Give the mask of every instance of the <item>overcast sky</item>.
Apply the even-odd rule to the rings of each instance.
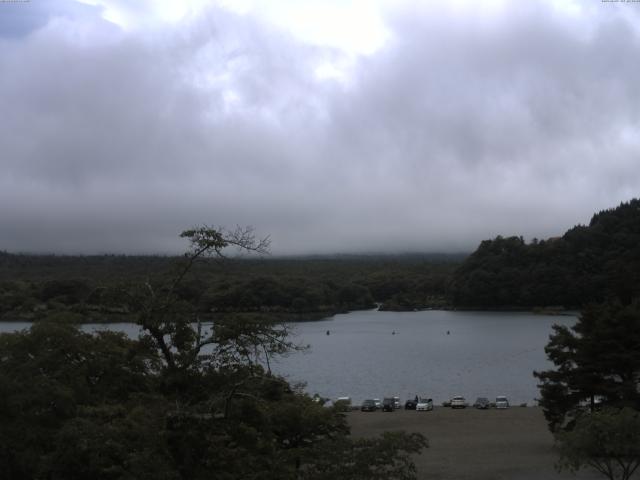
[[[271,236],[273,254],[360,252],[472,251],[481,240],[501,234],[543,238],[562,234],[573,225],[587,223],[594,212],[640,195],[640,2],[582,1],[536,1],[230,0],[221,1],[33,0],[26,3],[0,2],[0,249],[14,252],[97,253],[176,253],[185,248],[177,234],[198,223],[221,226],[253,225],[258,233]]]

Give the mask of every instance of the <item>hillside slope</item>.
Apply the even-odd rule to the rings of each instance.
[[[614,297],[626,304],[640,295],[640,199],[634,199],[619,206],[594,214],[588,226],[579,225],[570,229],[561,237],[527,243],[520,237],[500,237],[483,241],[478,248],[454,273],[449,290],[451,301],[455,306],[485,308],[507,307],[560,306],[572,308]]]

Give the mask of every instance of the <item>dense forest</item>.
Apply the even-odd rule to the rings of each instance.
[[[344,255],[331,257],[202,259],[193,269],[192,275],[177,292],[181,300],[196,306],[200,314],[254,312],[277,316],[282,320],[308,320],[351,310],[373,308],[378,304],[382,309],[403,310],[446,306],[446,285],[465,255]],[[74,314],[79,320],[116,321],[130,315],[125,296],[132,284],[148,281],[159,284],[172,275],[181,258],[156,256],[119,256],[113,255],[89,256],[19,255],[0,252],[0,318],[7,320],[38,320],[64,312],[66,318]]]
[[[309,320],[351,310],[373,308],[397,311],[433,308],[520,309],[542,308],[575,309],[592,302],[615,298],[627,303],[640,294],[640,200],[636,199],[595,214],[587,226],[576,225],[562,236],[527,242],[520,236],[502,237],[483,241],[472,255],[348,255],[325,257],[203,259],[194,269],[189,281],[182,284],[177,294],[203,315],[251,312],[276,316],[281,320]],[[162,283],[180,262],[180,257],[108,255],[93,256],[23,255],[0,252],[0,320],[39,320],[64,313],[66,318],[75,318],[79,321],[118,321],[131,314],[125,298],[130,285],[142,282]]]
[[[634,199],[613,209],[601,211],[593,216],[588,226],[579,225],[570,229],[561,237],[525,242],[522,237],[498,237],[493,240],[483,241],[478,248],[455,272],[448,286],[448,295],[452,305],[476,308],[503,308],[507,307],[528,308],[538,306],[557,306],[567,308],[578,308],[589,303],[615,298],[627,304],[640,294],[640,200]]]

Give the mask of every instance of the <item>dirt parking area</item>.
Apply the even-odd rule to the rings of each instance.
[[[410,432],[420,432],[429,439],[429,448],[416,458],[419,479],[442,480],[456,479],[493,480],[511,479],[515,480],[602,479],[595,472],[585,471],[575,476],[567,472],[559,473],[553,468],[558,456],[553,452],[553,437],[549,432],[541,410],[536,407],[514,407],[504,410],[479,410],[471,408],[453,410],[449,408],[437,407],[432,412],[422,412],[398,410],[394,412],[349,412],[348,417],[354,436],[375,436],[385,431],[402,430]]]

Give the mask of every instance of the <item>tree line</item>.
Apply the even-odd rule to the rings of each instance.
[[[226,313],[263,313],[291,320],[315,319],[353,310],[374,308],[377,304],[388,310],[409,310],[445,305],[446,283],[462,257],[458,255],[405,255],[363,256],[239,259],[229,258],[206,259],[194,266],[192,275],[181,284],[176,294],[180,299],[193,305],[202,315]],[[0,254],[0,320],[39,320],[63,312],[94,321],[120,321],[130,313],[122,294],[131,284],[147,281],[163,283],[177,259],[173,257],[115,256],[91,256],[87,257]]]
[[[279,315],[294,320],[313,319],[351,310],[372,308],[378,304],[382,310],[400,311],[433,308],[525,309],[540,307],[578,309],[590,303],[616,297],[626,304],[640,292],[640,200],[635,199],[595,214],[588,225],[576,225],[561,236],[527,242],[520,236],[498,237],[483,241],[471,255],[361,255],[324,257],[238,259],[212,259],[194,268],[194,275],[182,285],[178,295],[198,308],[201,313],[260,312]],[[162,277],[176,259],[171,257],[106,255],[85,257],[18,255],[0,252],[0,319],[42,319],[56,311],[64,310],[99,321],[119,320],[127,311],[119,294],[127,283]]]

